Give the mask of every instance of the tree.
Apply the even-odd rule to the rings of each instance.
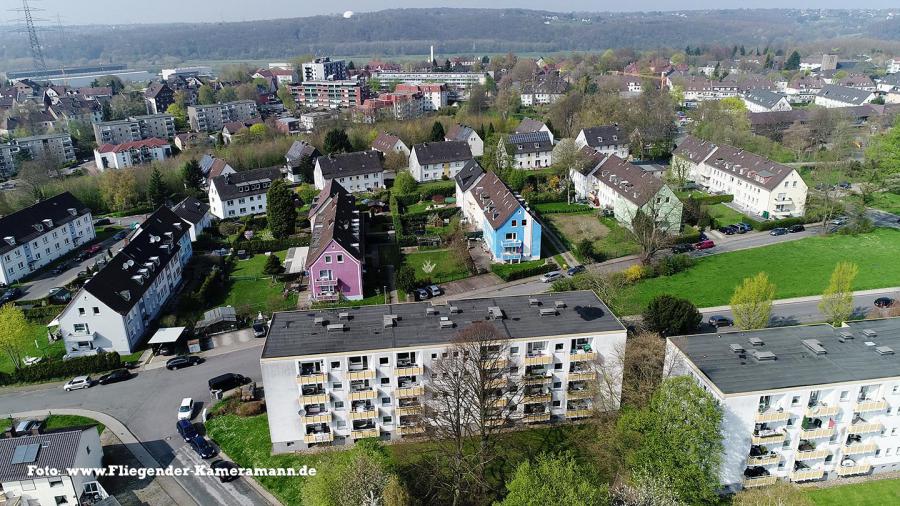
[[[713,397],[688,376],[679,376],[665,379],[652,397],[648,406],[642,409],[625,411],[617,424],[617,432],[625,452],[625,464],[633,479],[643,477],[654,477],[666,484],[677,500],[693,505],[708,504],[718,504],[719,470],[723,448],[720,427],[723,415],[722,409]]]
[[[323,145],[323,149],[326,154],[339,153],[348,153],[354,151],[346,132],[343,129],[335,128],[328,131],[326,134]]]
[[[237,100],[237,95],[235,87],[231,86],[226,86],[220,89],[216,95],[216,100],[221,103],[232,102]]]
[[[182,166],[181,178],[185,188],[194,191],[200,191],[204,182],[204,177],[199,162],[193,158],[184,163]]]
[[[800,54],[795,50],[790,55],[787,59],[784,64],[784,70],[799,70],[800,66],[801,60]]]
[[[663,336],[689,334],[695,331],[702,320],[702,316],[694,305],[688,300],[668,295],[658,295],[651,300],[642,315],[644,327],[649,331],[658,333]]]
[[[267,217],[268,225],[273,237],[277,239],[283,239],[294,233],[296,222],[297,213],[294,203],[294,194],[288,187],[286,181],[282,179],[272,183],[267,192]]]
[[[395,284],[398,289],[405,293],[410,293],[416,286],[415,271],[413,267],[407,264],[403,264],[397,271]]]
[[[353,448],[322,463],[317,469],[317,478],[302,488],[302,503],[323,506],[378,506],[385,504],[383,496],[386,488],[394,476],[391,472],[387,453],[379,442],[370,440],[363,440],[356,443]],[[395,498],[397,494],[396,489],[392,493]]]
[[[853,299],[852,284],[858,273],[858,266],[850,262],[839,262],[835,267],[831,275],[828,287],[825,290],[818,306],[819,310],[826,316],[831,324],[837,326],[848,320],[853,313],[854,306]]]
[[[579,121],[579,116],[582,110],[584,103],[584,99],[582,94],[575,92],[570,92],[556,101],[550,106],[549,117],[550,121],[559,129],[560,136],[565,138],[574,137],[577,133],[575,126]]]
[[[775,290],[775,285],[770,282],[765,272],[759,272],[756,276],[745,278],[735,290],[730,301],[735,326],[743,330],[761,329],[767,327],[769,323]]]
[[[517,112],[521,104],[521,99],[519,94],[513,90],[505,88],[498,92],[494,102],[495,108],[499,113],[501,118],[505,121],[513,114]]]
[[[207,84],[202,84],[198,90],[198,103],[202,105],[210,105],[216,103],[215,92],[211,86]]]
[[[24,312],[12,303],[8,303],[0,307],[0,326],[3,330],[0,334],[0,347],[9,357],[13,365],[17,370],[21,365],[21,353],[27,344],[31,334],[29,325],[25,317]]]
[[[578,464],[572,456],[565,454],[557,456],[541,453],[534,462],[527,460],[518,465],[512,479],[506,483],[508,494],[498,506],[542,506],[552,504],[563,504],[575,506],[593,506],[607,503],[607,490],[605,485],[599,484],[593,479],[591,470],[586,466]]]
[[[184,106],[177,103],[172,103],[166,108],[166,113],[172,115],[176,126],[176,130],[186,130],[188,126],[188,119],[187,112]]]
[[[167,193],[165,185],[158,167],[154,167],[148,184],[147,195],[148,200],[151,206],[155,209],[165,204]]]
[[[124,83],[118,76],[110,75],[105,75],[94,79],[91,83],[91,87],[109,87],[114,95],[122,91],[125,87]]]
[[[398,194],[406,195],[415,192],[417,188],[417,183],[411,174],[407,171],[402,170],[397,173],[393,187],[394,191]]]
[[[470,85],[468,99],[466,105],[467,111],[471,114],[480,114],[488,109],[487,90],[485,85],[476,84],[471,86]]]
[[[440,142],[444,141],[445,137],[445,131],[443,125],[439,121],[435,121],[432,126],[430,138],[430,141],[435,142]]]
[[[384,506],[410,506],[412,503],[412,499],[408,491],[396,474],[392,474],[388,479],[384,487],[382,496],[384,502]]]
[[[642,263],[646,265],[651,263],[655,254],[661,250],[670,246],[674,238],[670,231],[674,227],[681,225],[680,221],[676,224],[670,223],[673,213],[680,210],[682,206],[668,205],[660,199],[651,198],[643,207],[634,209],[630,221],[631,227],[626,229],[629,235],[638,245],[640,249],[639,257]]]
[[[283,85],[277,90],[277,96],[282,102],[284,106],[291,114],[295,114],[297,110],[297,105],[289,86]]]
[[[267,258],[263,268],[263,273],[267,275],[274,276],[281,273],[283,269],[282,264],[279,258],[275,253],[270,253]]]
[[[108,209],[115,211],[125,211],[132,208],[138,198],[137,183],[133,170],[113,170],[105,172],[101,175],[99,184],[102,201]]]
[[[146,114],[146,106],[144,101],[140,94],[130,93],[122,93],[112,97],[109,102],[110,108],[110,116],[112,120],[124,119],[131,116]]]
[[[268,133],[268,128],[265,123],[257,123],[250,126],[247,130],[246,136],[246,140],[250,142],[258,142],[263,140],[267,137]]]

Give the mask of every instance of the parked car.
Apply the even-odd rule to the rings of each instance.
[[[686,253],[695,250],[694,245],[689,243],[682,243],[673,245],[671,249],[673,253],[679,254],[680,253]]]
[[[238,466],[232,462],[223,460],[216,460],[210,466],[216,473],[221,483],[231,482],[239,478],[238,470]]]
[[[226,391],[246,384],[252,381],[251,379],[239,374],[233,373],[225,373],[208,380],[208,385],[210,390],[219,390]]]
[[[715,247],[715,245],[714,241],[710,240],[703,240],[699,242],[694,244],[694,248],[697,250],[702,250],[709,249]]]
[[[743,223],[736,223],[729,226],[734,229],[737,234],[742,234],[746,233],[749,229],[746,228]]]
[[[426,290],[422,288],[418,288],[413,291],[414,299],[420,301],[430,299],[431,297],[430,293]]]
[[[795,224],[788,228],[788,232],[791,233],[796,233],[800,232],[805,231],[805,226],[801,224]]]
[[[708,322],[711,326],[718,328],[718,327],[729,326],[733,325],[733,321],[725,316],[718,315],[714,315],[709,317]]]
[[[14,428],[14,434],[17,435],[28,433],[35,429],[39,429],[42,424],[42,422],[38,420],[30,419],[25,419],[16,424]]]
[[[128,232],[127,230],[124,230],[117,232],[113,237],[114,240],[118,241],[123,239],[128,236]]]
[[[837,186],[842,189],[850,189],[851,187],[851,183],[846,181],[839,183]]]
[[[178,410],[177,416],[178,420],[189,420],[193,417],[194,405],[192,398],[188,397],[182,400]]]
[[[888,308],[894,305],[895,299],[888,297],[880,297],[874,300],[874,305],[879,308]]]
[[[441,295],[444,293],[442,289],[437,285],[431,285],[425,288],[430,293],[432,297],[436,297]]]
[[[569,277],[573,276],[586,270],[586,267],[583,265],[579,265],[571,267],[566,272]]]
[[[101,250],[102,246],[99,244],[94,244],[86,249],[85,251],[88,255],[92,255],[95,254]]]
[[[699,241],[703,241],[708,240],[708,237],[705,232],[701,232],[699,235]]]
[[[199,364],[203,362],[202,358],[195,356],[189,356],[180,356],[169,359],[166,363],[166,368],[169,370],[173,370],[191,366]]]
[[[65,265],[61,264],[53,268],[50,272],[54,275],[58,275],[65,271],[66,269]]]
[[[542,283],[548,283],[556,280],[562,277],[562,273],[559,271],[551,271],[544,274],[539,278]]]
[[[771,230],[770,233],[771,236],[777,236],[784,235],[788,233],[787,229],[782,227],[778,227]]]
[[[840,226],[846,224],[847,220],[847,216],[839,216],[834,218],[828,222],[832,225]]]
[[[254,337],[265,337],[267,330],[267,326],[265,322],[253,322],[252,327]]]
[[[718,231],[726,235],[733,235],[736,233],[736,229],[732,226],[728,225],[730,226],[724,226],[719,228]]]
[[[206,459],[213,457],[216,453],[215,448],[204,438],[198,434],[190,440],[190,445],[201,458]]]
[[[185,442],[190,442],[198,433],[195,428],[193,423],[189,420],[181,419],[176,422],[176,428],[179,434]]]
[[[0,297],[0,306],[8,302],[10,302],[18,298],[22,295],[22,290],[18,287],[13,287],[6,290]]]
[[[64,386],[64,390],[68,392],[74,390],[88,388],[92,387],[92,381],[90,376],[77,376],[67,382]]]
[[[739,233],[741,233],[748,232],[752,231],[752,226],[749,224],[742,222],[732,225],[736,227],[739,229]],[[740,230],[743,230],[743,232],[740,232]]]
[[[98,384],[105,385],[118,382],[123,381],[130,379],[133,375],[131,372],[126,369],[117,369],[101,376],[98,379]]]
[[[94,226],[109,225],[111,224],[111,220],[108,218],[99,218],[95,220],[94,221]]]

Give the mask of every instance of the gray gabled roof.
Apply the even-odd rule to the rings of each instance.
[[[69,476],[67,468],[74,467],[78,448],[84,429],[79,429],[42,434],[0,439],[0,482],[8,482],[34,479],[33,475],[28,475],[28,465],[34,465],[40,468],[46,467],[60,471],[60,476]],[[13,464],[16,449],[28,445],[37,445],[37,453],[33,461]],[[92,451],[103,451],[98,447]]]
[[[785,96],[771,91],[760,89],[750,89],[743,94],[743,98],[748,101],[769,109],[775,107]]]
[[[553,146],[548,133],[544,131],[537,132],[517,133],[509,135],[506,140],[507,148],[508,152],[515,154],[538,153],[553,151]]]
[[[854,105],[863,105],[872,96],[873,92],[848,87],[832,85],[825,85],[819,92],[817,96],[837,101]]]
[[[377,173],[383,172],[382,157],[382,153],[374,150],[363,151],[347,153],[333,154],[317,157],[316,162],[320,169],[324,179],[329,179],[366,174]]]
[[[197,224],[206,216],[210,209],[208,204],[201,202],[197,199],[189,196],[184,199],[173,207],[172,210],[176,215],[185,221],[195,225]]]
[[[541,121],[526,117],[522,119],[522,120],[516,128],[514,133],[522,133],[537,132],[544,128],[545,124]]]
[[[485,171],[476,160],[472,159],[467,162],[454,177],[456,184],[463,192],[468,191],[471,186],[483,175]]]
[[[426,165],[440,163],[446,163],[458,161],[468,160],[473,158],[469,145],[464,141],[446,141],[442,142],[429,142],[418,144],[413,147],[417,160],[420,165]]]
[[[581,131],[584,132],[587,145],[593,148],[602,148],[608,146],[627,144],[628,140],[626,133],[616,124],[586,128]]]
[[[42,222],[46,219],[51,220],[53,228],[69,222],[89,213],[91,211],[69,192],[65,192],[0,218],[0,254],[4,254],[41,235],[45,234],[48,230]],[[11,237],[14,244],[10,244],[4,238]]]

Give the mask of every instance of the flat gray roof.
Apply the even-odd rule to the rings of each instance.
[[[669,338],[723,394],[729,394],[877,379],[900,376],[900,318],[848,322],[846,327],[834,328],[826,324],[772,328],[753,331],[695,335]],[[826,352],[817,354],[802,341],[811,339],[817,339]],[[775,360],[758,360],[753,356],[756,351],[774,353]],[[732,343],[743,347],[744,353],[732,351]],[[750,340],[757,337],[763,344],[754,347]],[[874,331],[875,336],[865,336],[864,330]],[[881,347],[889,347],[894,353],[878,353],[889,351]],[[844,337],[841,333],[847,333],[851,338]]]
[[[454,338],[459,331],[475,321],[486,321],[492,324],[502,336],[509,338],[522,338],[625,330],[622,324],[592,291],[567,292],[517,296],[456,300],[436,305],[426,302],[367,306],[335,309],[279,312],[274,314],[262,354],[262,359],[295,356],[306,356],[336,353],[445,344]],[[501,320],[488,320],[488,307],[499,306],[505,315]],[[556,301],[564,302],[557,315],[541,316],[540,309],[556,308]],[[394,326],[384,327],[385,314],[398,316]],[[450,328],[441,328],[440,321],[445,316],[456,324]],[[344,323],[345,329],[328,331],[327,325]],[[435,307],[434,315],[425,315],[428,307]],[[528,299],[537,299],[541,304],[533,307]],[[341,319],[339,313],[349,313],[350,319]],[[451,314],[450,306],[458,308],[460,312]],[[316,318],[323,318],[317,325]]]

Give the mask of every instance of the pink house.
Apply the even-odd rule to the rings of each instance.
[[[359,212],[355,204],[355,198],[338,183],[330,179],[313,202],[310,212],[311,240],[306,266],[309,275],[310,297],[312,301],[336,301],[342,298],[349,300],[359,300],[363,298],[363,281],[362,277],[364,253],[364,215]]]

